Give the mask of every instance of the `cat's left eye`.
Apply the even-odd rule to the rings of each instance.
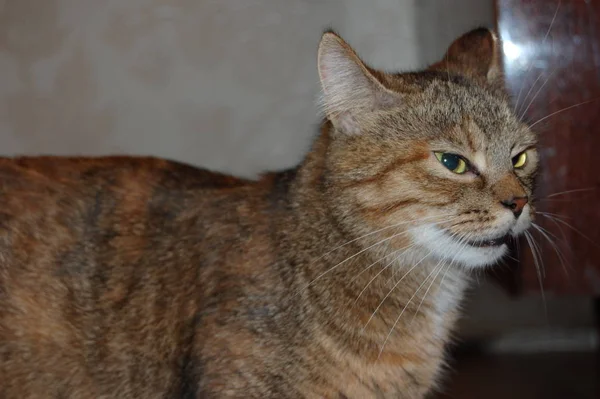
[[[519,169],[524,167],[527,161],[527,152],[523,152],[518,154],[514,157],[512,159],[513,166],[515,169]]]
[[[435,155],[439,162],[443,165],[449,170],[457,174],[462,174],[466,173],[469,169],[469,165],[467,161],[462,157],[456,154],[440,152],[434,152]]]

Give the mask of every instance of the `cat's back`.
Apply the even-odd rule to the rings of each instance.
[[[160,190],[213,190],[239,188],[252,186],[257,182],[234,177],[181,163],[153,157],[110,156],[104,157],[66,157],[40,156],[38,157],[18,157],[12,158],[0,157],[0,193],[16,195],[27,191],[44,189],[52,191],[59,190],[63,193],[67,190],[74,190],[70,195],[87,190],[110,189],[128,189],[129,193],[145,187],[155,190],[146,194],[158,194]]]
[[[267,182],[243,180],[160,159],[127,157],[83,158],[32,157],[30,158],[0,158],[0,381],[0,397],[13,397],[182,397],[198,388],[192,352],[200,330],[198,313],[215,311],[207,298],[228,297],[237,287],[223,286],[228,274],[235,275],[245,256],[244,237],[254,237],[253,248],[260,248],[261,213],[271,185]]]
[[[205,232],[216,224],[237,224],[237,219],[231,215],[246,207],[255,206],[264,195],[264,184],[221,174],[175,162],[151,157],[99,157],[95,158],[61,157],[22,157],[18,158],[0,158],[0,239],[4,241],[0,246],[0,254],[16,256],[28,253],[28,249],[54,254],[62,249],[85,241],[88,248],[94,246],[97,253],[128,250],[147,251],[157,248],[149,245],[152,240],[170,245],[183,236],[196,234],[195,239],[201,242]],[[39,264],[39,260],[27,264]]]
[[[80,222],[89,226],[100,219],[105,219],[112,214],[120,219],[144,215],[157,221],[180,212],[193,206],[197,210],[210,211],[204,202],[227,196],[236,198],[239,192],[250,193],[258,189],[257,182],[237,178],[175,162],[151,157],[116,157],[78,158],[80,157],[34,157],[0,158],[0,217],[3,229],[17,228],[9,222],[30,220],[36,217],[61,217],[73,228]],[[83,212],[88,217],[77,220]],[[49,226],[37,225],[38,230]],[[163,215],[157,214],[161,210]]]

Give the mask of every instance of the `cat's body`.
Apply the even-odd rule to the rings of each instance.
[[[383,133],[400,123],[412,127],[424,112],[430,112],[439,126],[471,147],[480,166],[479,149],[489,151],[489,164],[510,154],[512,145],[478,133],[495,128],[511,130],[528,144],[529,136],[508,110],[503,97],[481,83],[449,72],[455,67],[449,62],[446,71],[403,77],[409,93],[424,93],[422,100],[405,100],[402,121],[389,112],[365,118],[336,112],[334,100],[327,109],[331,122],[326,122],[304,162],[294,170],[266,175],[256,181],[247,181],[153,158],[20,158],[0,160],[0,398],[177,398],[422,397],[435,385],[462,294],[468,283],[467,267],[491,262],[506,249],[494,241],[493,234],[517,234],[524,226],[514,225],[511,211],[496,207],[496,198],[530,192],[530,173],[521,177],[525,189],[503,172],[481,169],[481,175],[457,176],[467,188],[456,190],[453,176],[431,155],[430,140],[412,135],[388,137]],[[453,242],[437,228],[455,220],[446,230],[459,235],[461,226],[479,231],[490,249],[483,249],[466,234],[455,244],[474,247],[454,252]],[[467,207],[452,217],[431,207],[453,208],[458,196],[472,196]],[[386,92],[373,95],[388,109],[392,101]],[[388,75],[377,76],[390,87],[396,85]],[[498,224],[485,236],[490,221]],[[321,60],[327,64],[327,51],[321,51]],[[431,100],[455,96],[451,102]],[[465,134],[451,130],[462,125]],[[436,251],[450,251],[441,257]]]
[[[397,391],[414,398],[429,388],[429,382],[436,373],[453,315],[436,310],[435,301],[442,293],[432,292],[410,329],[403,331],[403,340],[392,340],[378,360],[379,348],[390,329],[375,319],[363,335],[359,331],[387,291],[376,285],[359,306],[348,305],[380,268],[374,269],[338,292],[323,278],[327,293],[317,283],[303,290],[328,265],[339,262],[359,251],[360,245],[348,245],[311,265],[311,261],[349,240],[329,217],[317,185],[313,192],[302,191],[295,180],[319,178],[319,172],[312,167],[301,170],[269,175],[258,181],[245,181],[153,158],[113,158],[81,159],[25,158],[0,161],[0,200],[2,204],[2,265],[12,265],[1,274],[2,304],[0,311],[0,368],[2,397],[129,397],[133,398],[192,397],[282,397],[355,395],[361,397]],[[330,277],[355,276],[367,262],[376,261],[377,251],[356,258]],[[381,316],[393,317],[412,291],[403,288],[388,298],[390,308],[381,309]],[[425,266],[405,282],[416,289],[432,267]],[[420,301],[416,301],[405,316],[411,319]],[[457,282],[448,277],[447,289]],[[391,274],[380,276],[384,282],[391,278]]]

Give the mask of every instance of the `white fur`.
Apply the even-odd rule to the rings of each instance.
[[[429,252],[435,257],[471,268],[481,267],[494,264],[506,254],[508,249],[506,244],[496,247],[476,247],[463,242],[435,224],[425,224],[411,230],[412,241]],[[531,225],[530,207],[526,204],[523,214],[517,219],[508,211],[501,213],[493,229],[480,232],[472,237],[471,240],[484,240],[508,234],[517,236],[527,229]]]
[[[505,254],[507,249],[505,244],[499,247],[481,248],[462,243],[443,230],[433,224],[427,224],[414,229],[412,236],[414,242],[432,252],[433,256],[470,267],[475,267],[484,266],[495,263],[498,260]]]
[[[432,315],[435,327],[434,333],[437,336],[445,339],[447,334],[447,322],[446,318],[447,314],[456,310],[459,306],[463,297],[464,291],[468,284],[469,280],[464,278],[457,278],[452,275],[457,272],[452,269],[448,269],[441,288],[435,297],[434,303],[435,311]]]
[[[472,160],[471,160],[477,168],[481,173],[485,173],[487,170],[488,165],[487,160],[485,153],[477,151],[474,155]]]
[[[527,229],[531,226],[532,219],[531,218],[531,207],[527,203],[523,209],[522,215],[518,219],[514,227],[512,228],[511,233],[513,236],[517,236],[523,233]]]

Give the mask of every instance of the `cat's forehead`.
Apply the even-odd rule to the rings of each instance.
[[[444,139],[450,141],[459,146],[468,146],[493,152],[505,152],[515,147],[526,147],[535,144],[535,135],[520,121],[507,97],[500,92],[491,90],[461,79],[444,79],[438,75],[433,78],[429,77],[421,81],[421,90],[417,93],[407,96],[408,106],[419,108],[416,113],[425,123],[427,127],[422,133],[426,135],[428,139]]]

